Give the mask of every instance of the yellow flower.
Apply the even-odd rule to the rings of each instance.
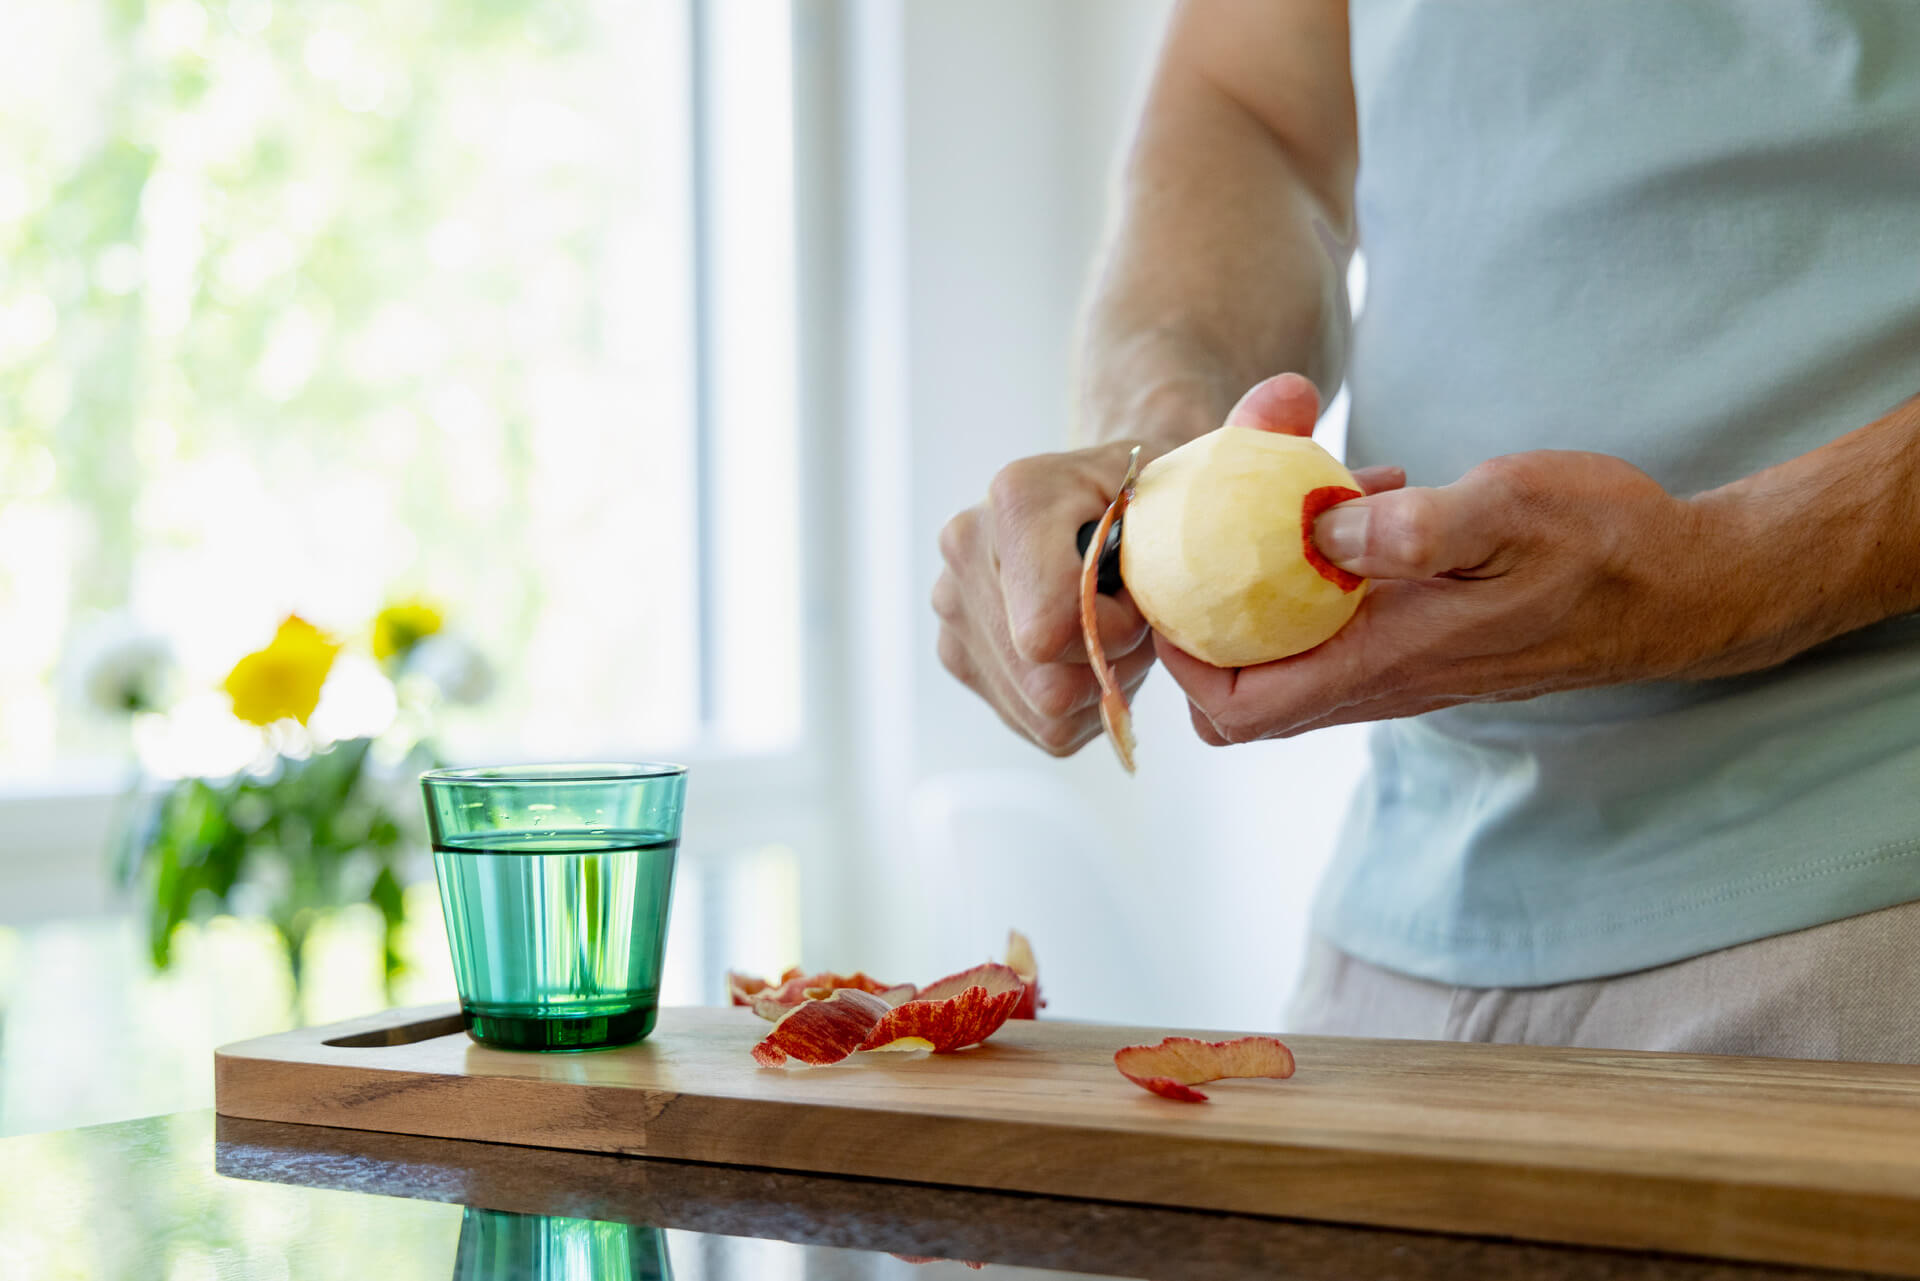
[[[271,644],[238,660],[223,684],[238,719],[263,727],[288,717],[304,725],[316,707],[322,687],[341,646],[323,632],[297,615],[289,615],[281,624]]]
[[[382,662],[395,658],[404,658],[421,640],[438,632],[444,621],[438,609],[418,598],[391,603],[379,612],[373,624],[372,650],[376,659]]]

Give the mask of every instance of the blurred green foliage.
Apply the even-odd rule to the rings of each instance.
[[[73,632],[91,614],[132,606],[194,650],[174,610],[212,578],[275,609],[265,558],[339,584],[348,556],[361,565],[367,599],[338,602],[354,589],[334,585],[321,610],[353,611],[424,569],[465,607],[505,669],[515,670],[534,637],[547,587],[524,556],[543,520],[534,498],[537,427],[600,402],[616,352],[607,312],[633,306],[631,281],[613,298],[606,263],[664,239],[686,180],[681,168],[646,165],[645,115],[658,96],[634,70],[668,62],[658,0],[60,0],[0,8],[0,509],[41,514],[36,555],[0,550],[0,621],[14,645],[0,660],[0,704],[40,703]],[[117,747],[77,718],[58,717],[58,754],[105,756]],[[43,720],[0,722],[0,753],[45,751]],[[312,518],[321,505],[337,514],[340,538]],[[259,535],[249,556],[235,527],[250,521]]]
[[[298,1003],[306,938],[323,912],[359,901],[373,904],[383,920],[383,963],[389,998],[402,965],[397,939],[405,919],[399,863],[417,825],[410,788],[402,800],[392,795],[391,782],[369,769],[372,739],[346,739],[308,757],[279,757],[271,773],[220,780],[185,779],[174,782],[153,803],[148,821],[131,830],[122,863],[124,879],[145,885],[149,904],[148,936],[153,964],[164,971],[170,963],[172,937],[179,924],[223,913],[261,915],[271,923],[284,945]]]

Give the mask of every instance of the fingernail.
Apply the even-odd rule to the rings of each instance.
[[[1315,525],[1314,536],[1316,543],[1328,560],[1343,567],[1362,558],[1366,552],[1369,515],[1368,508],[1357,503],[1347,503],[1334,508],[1318,519]]]

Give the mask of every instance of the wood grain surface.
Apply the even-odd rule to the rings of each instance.
[[[769,1026],[742,1009],[668,1009],[646,1043],[584,1054],[511,1053],[481,1047],[456,1030],[452,1007],[422,1007],[230,1045],[216,1055],[216,1109],[226,1116],[1256,1214],[1920,1275],[1920,1068],[1409,1041],[1290,1037],[1300,1068],[1293,1079],[1208,1085],[1209,1104],[1176,1104],[1139,1091],[1112,1068],[1112,1050],[1170,1031],[1045,1021],[1010,1023],[986,1045],[957,1055],[881,1054],[826,1068],[760,1069],[748,1051]]]

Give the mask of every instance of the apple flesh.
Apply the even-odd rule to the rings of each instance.
[[[1364,581],[1326,562],[1312,542],[1313,521],[1327,508],[1361,493],[1349,470],[1309,438],[1230,424],[1198,438],[1144,467],[1126,512],[1121,547],[1121,575],[1134,601],[1152,627],[1184,651],[1212,665],[1230,669],[1267,662],[1312,649],[1337,632],[1355,613],[1363,596]]]

